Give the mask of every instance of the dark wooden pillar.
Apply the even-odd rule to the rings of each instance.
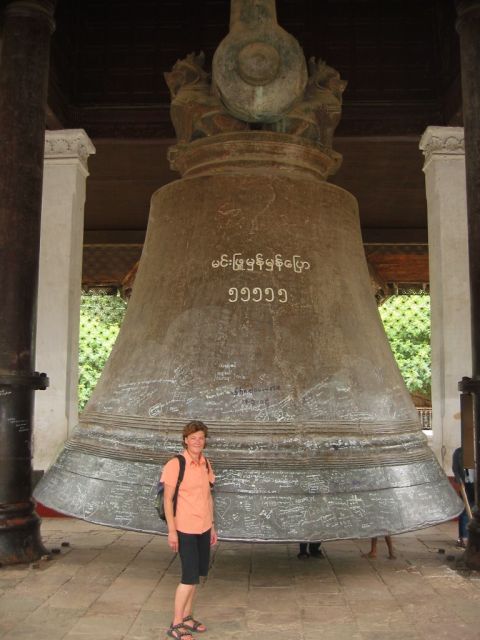
[[[465,555],[465,563],[471,568],[480,570],[480,494],[479,490],[480,474],[480,0],[457,0],[457,11],[458,17],[457,28],[460,38],[465,149],[467,199],[471,304],[472,350],[472,378],[464,379],[460,385],[462,391],[471,393],[473,400],[473,416],[476,477],[476,508],[473,519],[469,524],[469,539]]]
[[[2,159],[0,165],[0,377],[0,564],[10,564],[34,560],[45,552],[40,539],[39,524],[31,497],[31,450],[34,391],[45,387],[48,382],[45,375],[34,372],[35,352],[35,331],[45,124],[50,37],[53,30],[53,14],[56,0],[13,0],[4,5],[0,70],[0,133],[2,144]]]

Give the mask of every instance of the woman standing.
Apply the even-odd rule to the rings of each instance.
[[[204,624],[193,618],[193,605],[196,589],[200,576],[206,576],[208,572],[211,546],[217,543],[217,535],[214,528],[213,505],[211,486],[215,479],[211,466],[203,455],[208,430],[205,424],[199,421],[192,421],[185,426],[183,430],[185,469],[183,478],[179,486],[175,510],[174,505],[174,496],[181,465],[176,457],[165,464],[160,480],[164,483],[164,507],[168,530],[168,543],[171,549],[180,555],[182,571],[181,581],[176,590],[175,596],[173,621],[166,634],[171,638],[186,640],[192,640],[192,631],[201,632],[207,631]]]

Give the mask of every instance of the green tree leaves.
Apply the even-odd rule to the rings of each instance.
[[[409,392],[418,392],[424,395],[430,396],[431,388],[431,361],[430,338],[430,297],[424,293],[419,295],[401,295],[389,297],[379,310],[391,347]]]
[[[125,313],[126,303],[118,296],[95,294],[84,294],[81,299],[79,349],[79,411],[83,409],[93,390],[107,360],[117,336]]]

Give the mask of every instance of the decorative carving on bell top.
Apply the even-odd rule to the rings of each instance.
[[[317,62],[313,56],[309,61],[309,78],[303,99],[288,112],[285,117],[271,125],[267,125],[264,127],[274,131],[296,135],[309,139],[327,148],[332,148],[334,132],[341,118],[342,96],[348,82],[341,79],[339,73],[320,58]]]
[[[176,62],[171,72],[164,75],[172,97],[171,116],[179,143],[184,144],[204,137],[253,129],[283,133],[301,137],[330,151],[335,129],[341,118],[342,95],[347,83],[341,79],[339,73],[320,59],[311,58],[307,67],[303,53],[297,41],[277,24],[274,0],[233,0],[231,11],[230,32],[216,50],[213,61],[213,77],[204,69],[205,59],[203,52],[198,55],[191,53],[184,59]]]
[[[197,57],[193,52],[185,58],[176,62],[171,72],[165,73],[165,78],[172,97],[171,108],[171,117],[179,143],[187,143],[196,139],[221,133],[248,130],[248,125],[240,121],[230,114],[222,104],[219,98],[212,94],[209,74],[204,69],[205,57],[202,51]]]

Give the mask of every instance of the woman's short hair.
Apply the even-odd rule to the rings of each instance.
[[[184,442],[187,437],[193,433],[200,431],[204,432],[205,438],[208,436],[208,427],[202,422],[198,420],[194,420],[185,425],[183,429],[182,437]]]

